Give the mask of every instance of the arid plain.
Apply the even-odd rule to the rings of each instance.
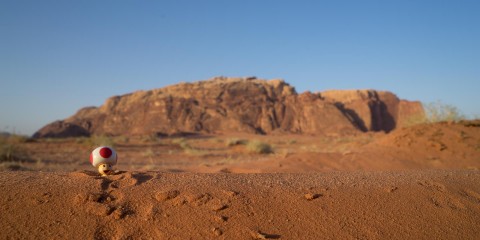
[[[480,122],[475,120],[428,123],[423,120],[424,112],[419,104],[398,99],[391,93],[370,90],[297,94],[292,87],[280,80],[265,81],[253,78],[218,78],[191,84],[181,84],[161,89],[110,98],[100,108],[84,108],[75,115],[42,128],[31,138],[3,135],[0,179],[1,239],[409,239],[477,239],[480,233]],[[115,175],[101,177],[88,160],[90,152],[99,145],[111,145],[119,155]]]

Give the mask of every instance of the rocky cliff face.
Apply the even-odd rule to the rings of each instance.
[[[404,125],[414,118],[425,118],[423,107],[420,102],[416,102],[401,100],[391,92],[370,90],[331,90],[320,93],[323,99],[334,104],[343,112],[352,119],[357,128],[363,131],[383,131],[388,132]]]
[[[378,92],[373,90],[351,91],[330,91],[319,93],[308,93],[297,94],[294,88],[282,80],[262,80],[254,78],[231,78],[219,77],[210,80],[191,83],[183,83],[149,91],[141,91],[121,96],[110,97],[102,106],[83,108],[69,118],[49,124],[35,133],[33,137],[53,137],[86,136],[94,134],[121,135],[154,134],[173,134],[181,132],[201,132],[205,133],[238,132],[265,134],[288,132],[289,133],[325,134],[337,133],[347,134],[359,131],[389,131],[397,127],[400,120],[411,114],[424,114],[420,103],[399,100],[394,94],[387,92]]]

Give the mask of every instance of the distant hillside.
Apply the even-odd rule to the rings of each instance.
[[[109,135],[132,135],[153,134],[166,135],[182,133],[214,133],[237,132],[261,134],[289,133],[310,134],[349,134],[361,131],[383,131],[388,132],[402,125],[411,117],[424,117],[424,111],[421,103],[401,100],[391,92],[368,90],[335,90],[317,93],[309,92],[298,94],[293,87],[281,80],[263,80],[255,78],[234,78],[219,77],[209,80],[192,83],[183,83],[147,91],[140,91],[120,96],[110,97],[101,107],[89,107],[81,109],[74,115],[66,119],[48,124],[35,133],[33,137],[72,137],[104,134]]]

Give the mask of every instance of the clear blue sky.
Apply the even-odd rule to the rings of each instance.
[[[457,106],[465,115],[480,116],[480,1],[449,0],[309,1],[254,0],[230,1],[182,0],[154,1],[48,1],[0,0],[0,131],[14,131],[24,134],[31,134],[47,123],[73,115],[79,109],[86,106],[99,106],[110,96],[161,87],[183,81],[194,81],[219,76],[256,76],[260,78],[282,78],[294,86],[298,92],[332,89],[362,89],[369,88],[392,91],[404,99],[432,102],[437,100]]]

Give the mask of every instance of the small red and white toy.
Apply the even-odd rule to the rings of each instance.
[[[110,147],[106,146],[101,146],[95,149],[94,149],[90,155],[90,162],[94,167],[98,169],[99,173],[103,176],[110,175],[114,174],[113,167],[117,162],[117,155],[114,149]]]

